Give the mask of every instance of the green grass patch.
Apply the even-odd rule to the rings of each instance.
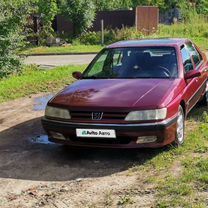
[[[65,54],[69,53],[73,54],[80,53],[96,53],[100,51],[103,47],[100,45],[65,45],[67,46],[53,47],[35,47],[27,49],[21,52],[22,55],[40,54]]]
[[[204,208],[208,206],[207,201],[208,179],[208,128],[207,115],[208,111],[207,107],[199,106],[194,108],[188,117],[186,124],[186,140],[184,145],[178,148],[167,148],[160,150],[152,150],[150,153],[150,159],[147,159],[145,163],[141,165],[137,165],[130,169],[129,170],[130,175],[139,173],[143,175],[145,183],[154,185],[156,192],[156,207],[161,208],[187,207],[194,208]]]
[[[176,153],[172,159],[172,162],[164,160],[163,163],[164,163],[163,167],[165,167],[168,162],[169,164],[169,168],[165,170],[168,172],[159,179],[155,179],[157,185],[158,193],[158,207],[207,207],[206,197],[205,199],[202,193],[208,191],[208,157],[207,153],[208,139],[208,124],[206,123],[199,122],[198,126],[195,131],[187,135],[187,140],[184,146],[178,149],[172,151]],[[181,164],[181,175],[174,175],[175,169],[170,168],[171,164],[173,165],[175,161]],[[157,163],[157,161],[153,161],[153,163]],[[207,110],[205,107],[204,109],[206,112]],[[194,110],[197,111],[197,109]],[[160,163],[161,166],[161,160]]]
[[[20,75],[18,75],[12,76],[7,79],[3,80],[0,80],[0,103],[3,102],[30,95],[42,92],[52,92],[60,89],[69,84],[73,82],[74,80],[71,75],[73,71],[83,71],[83,69],[87,66],[77,66],[57,67],[56,69],[45,71],[39,69],[35,66],[27,66]]]
[[[208,23],[203,23],[197,24],[193,23],[191,24],[183,24],[167,25],[160,25],[159,30],[156,34],[150,36],[150,37],[157,38],[157,37],[162,38],[166,38],[164,37],[171,38],[185,38],[190,39],[199,47],[203,50],[204,50],[208,49]]]

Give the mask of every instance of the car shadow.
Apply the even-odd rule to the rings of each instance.
[[[187,117],[188,122],[189,121],[193,121],[192,120],[197,122],[199,121],[203,121],[203,113],[205,113],[203,112],[208,113],[208,106],[203,105],[205,104],[197,103],[195,107],[191,110]]]
[[[76,148],[77,149],[65,148],[61,145],[47,142],[47,137],[41,127],[41,118],[37,118],[20,124],[0,132],[0,178],[7,178],[40,181],[62,181],[71,180],[79,178],[89,178],[106,176],[126,170],[136,165],[141,165],[162,152],[167,150],[167,148],[163,149],[138,149],[134,150],[112,149],[94,149],[90,148],[86,149]]]

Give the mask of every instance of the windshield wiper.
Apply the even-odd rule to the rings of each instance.
[[[97,77],[93,75],[94,76],[82,77],[82,79],[97,79],[99,77]]]

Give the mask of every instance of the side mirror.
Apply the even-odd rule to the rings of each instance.
[[[201,72],[200,71],[192,70],[188,72],[185,74],[185,79],[188,80],[186,79],[191,79],[196,77],[200,77],[201,76]]]
[[[72,75],[75,79],[80,80],[82,77],[82,73],[80,72],[73,72]]]

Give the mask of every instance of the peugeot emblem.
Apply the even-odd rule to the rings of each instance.
[[[103,114],[103,112],[92,112],[92,120],[102,120]]]

